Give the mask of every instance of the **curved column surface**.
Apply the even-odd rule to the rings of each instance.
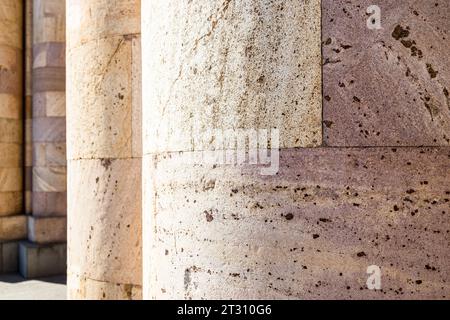
[[[286,238],[290,231],[288,226],[275,232],[265,220],[274,220],[275,211],[266,206],[262,208],[241,190],[248,187],[255,194],[270,196],[273,185],[257,185],[259,170],[241,177],[240,167],[222,165],[220,161],[212,166],[203,166],[203,159],[194,159],[206,150],[210,156],[219,157],[225,148],[229,157],[237,148],[234,140],[217,144],[222,137],[246,140],[259,130],[271,137],[270,145],[275,148],[313,147],[321,145],[321,70],[320,1],[213,1],[143,1],[142,17],[143,51],[143,132],[144,157],[143,164],[144,278],[144,298],[266,298],[274,296],[261,286],[266,286],[270,266],[265,266],[268,256],[281,265],[289,260],[285,252],[276,250],[276,243],[287,247]],[[276,128],[280,136],[272,136]],[[260,243],[265,235],[267,243]]]
[[[140,0],[109,1],[69,0],[67,4],[68,17],[67,24],[67,124],[68,186],[68,296],[73,299],[137,299],[141,297],[141,160],[140,73]]]
[[[32,208],[33,216],[37,217],[60,216],[66,216],[66,160],[65,89],[65,1],[51,0],[34,0],[33,5],[33,68],[32,72],[33,78],[32,88],[33,92],[33,118],[32,122],[33,132],[32,137],[33,141]]]
[[[23,183],[22,178],[22,127],[22,81],[23,77],[22,72],[23,65],[22,61],[23,53],[23,5],[21,1],[11,0],[6,0],[0,2],[0,220],[5,216],[16,215],[22,213],[22,198]]]
[[[143,194],[144,298],[187,299],[309,299],[313,298],[348,299],[440,299],[449,297],[449,237],[448,204],[450,191],[449,168],[449,148],[300,148],[321,146],[321,116],[320,1],[173,1],[143,1],[142,17],[143,53]],[[255,158],[255,129],[258,137],[257,149],[264,151],[267,129],[280,135],[271,135],[270,148],[280,147],[278,169],[264,176],[263,165],[238,164],[242,139],[248,146],[244,159]],[[371,265],[382,270],[382,290],[368,290],[367,282]],[[224,136],[232,141],[220,141]]]

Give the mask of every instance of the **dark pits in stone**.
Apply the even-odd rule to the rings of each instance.
[[[401,38],[405,38],[409,36],[410,33],[409,30],[403,28],[399,25],[397,25],[394,30],[392,34],[392,37],[397,40],[400,40]]]

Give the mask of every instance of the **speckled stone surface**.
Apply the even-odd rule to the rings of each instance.
[[[362,299],[446,299],[450,297],[449,261],[450,225],[449,215],[450,181],[450,149],[390,148],[346,149],[321,148],[281,150],[279,175],[262,177],[257,166],[246,167],[190,165],[188,153],[162,155],[143,161],[147,175],[152,177],[144,187],[144,195],[149,201],[144,213],[146,228],[144,243],[152,245],[146,253],[154,261],[143,275],[151,278],[145,293],[149,298],[208,299],[242,299],[246,298],[305,299],[323,298]],[[371,265],[378,265],[382,271],[382,290],[374,291],[366,289],[367,269]]]
[[[323,0],[322,4],[323,84],[324,144],[332,146],[450,146],[450,57],[448,53],[450,49],[450,4],[448,0],[425,1],[410,0],[400,1],[381,0],[375,2],[368,0]],[[371,30],[365,25],[370,15],[365,10],[374,3],[381,8],[381,30]]]
[[[143,8],[143,72],[143,99],[145,103],[143,120],[146,124],[144,132],[144,152],[203,150],[211,146],[209,141],[201,141],[202,134],[212,129],[259,129],[279,128],[281,132],[280,143],[281,147],[317,146],[321,144],[321,128],[320,1],[275,0],[251,1],[211,0],[173,1],[143,1]]]
[[[140,0],[97,1],[85,0],[68,0],[67,5],[67,59],[67,144],[68,170],[68,299],[137,299],[141,297],[142,266],[141,253],[141,152],[140,55]]]

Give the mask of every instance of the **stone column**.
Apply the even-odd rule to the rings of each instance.
[[[22,168],[23,154],[22,149],[23,127],[22,122],[23,114],[22,110],[23,78],[23,42],[23,1],[11,0],[6,0],[0,2],[0,272],[12,272],[17,270],[17,240],[26,238],[26,218],[23,214],[23,179]]]
[[[68,296],[72,299],[139,299],[141,295],[141,181],[140,52],[140,0],[108,1],[68,0],[67,40],[67,77],[68,219]]]
[[[64,273],[66,269],[65,243],[66,239],[66,156],[65,139],[66,135],[65,118],[65,2],[57,0],[33,0],[33,24],[32,87],[32,148],[33,152],[32,167],[32,214],[28,219],[28,243],[21,243],[21,271],[24,277],[38,277]],[[39,256],[36,252],[51,251],[57,253],[50,258],[46,255]]]
[[[144,298],[223,299],[448,299],[450,266],[448,203],[450,193],[448,131],[448,67],[446,63],[448,19],[445,14],[449,1],[436,1],[432,4],[410,0],[406,10],[403,2],[383,1],[383,28],[377,32],[366,27],[368,1],[286,1],[282,0],[238,1],[225,0],[185,1],[143,1],[142,17],[143,55],[143,220]],[[324,109],[321,102],[321,2],[323,6],[324,46]],[[381,288],[370,288],[369,281],[380,275]],[[273,171],[263,167],[268,148]],[[423,142],[437,146],[423,148]]]
[[[266,298],[278,296],[267,291],[271,281],[268,276],[274,264],[294,266],[287,252],[294,247],[289,238],[296,227],[280,226],[291,217],[287,200],[270,193],[278,186],[274,183],[265,183],[259,168],[242,172],[246,166],[224,165],[223,148],[227,151],[227,162],[234,162],[231,158],[236,149],[234,140],[218,145],[220,139],[243,139],[253,146],[259,129],[262,144],[267,145],[269,136],[272,148],[312,147],[321,145],[321,82],[320,1],[173,1],[143,1],[143,116],[144,158],[143,162],[144,254],[144,298]],[[275,205],[283,200],[287,210],[275,211]],[[216,163],[202,159],[203,155],[217,158]]]

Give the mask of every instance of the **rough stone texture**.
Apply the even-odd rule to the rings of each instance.
[[[379,0],[375,3],[381,8],[381,30],[370,30],[366,25],[367,16],[366,9],[375,2],[368,0],[322,0],[323,11],[322,22],[323,27],[324,127],[324,142],[328,146],[450,146],[450,57],[448,53],[450,49],[450,20],[448,16],[450,9],[450,4],[448,0],[425,1],[410,0],[400,1]]]
[[[51,0],[33,0],[33,53],[32,57],[33,91],[33,122],[32,137],[33,141],[32,200],[32,210],[33,216],[66,216],[66,168],[65,143],[66,137],[65,114],[65,1]],[[31,230],[31,234],[38,234],[43,232]],[[28,227],[35,227],[33,223]],[[60,232],[66,231],[65,227]]]
[[[19,244],[19,269],[21,274],[24,278],[29,279],[65,274],[66,270],[66,244],[64,243],[41,245],[24,241]]]
[[[144,153],[171,151],[205,150],[215,138],[214,133],[208,141],[202,141],[201,135],[213,129],[234,129],[241,128],[262,129],[279,128],[281,132],[280,145],[284,147],[317,146],[321,144],[321,125],[320,0],[302,1],[233,1],[229,0],[197,1],[147,1],[143,2],[143,38],[143,77],[144,81],[143,100],[145,104],[143,119],[146,126],[144,132]]]
[[[22,70],[23,65],[22,60],[23,52],[22,39],[23,7],[21,1],[11,0],[5,0],[0,3],[0,116],[0,216],[21,214],[22,208],[22,192],[23,188],[21,164],[22,160]],[[0,238],[6,237],[0,230]]]
[[[19,240],[25,239],[27,236],[27,224],[26,219],[27,219],[25,215],[18,215],[14,216],[0,217],[0,241]]]
[[[261,176],[258,167],[189,165],[190,153],[181,153],[145,158],[144,167],[152,180],[144,180],[146,230],[144,243],[153,247],[145,252],[155,263],[150,263],[144,274],[150,281],[143,294],[148,298],[191,299],[242,299],[246,298],[305,299],[321,298],[364,299],[378,298],[385,299],[448,299],[450,295],[449,277],[450,241],[449,199],[450,195],[450,149],[387,148],[353,149],[320,148],[282,150],[278,176]],[[368,290],[366,268],[372,264],[382,268],[382,291]]]
[[[28,240],[35,243],[40,244],[63,242],[67,241],[66,240],[67,228],[67,222],[66,217],[28,217]]]
[[[95,297],[99,300],[140,300],[142,296],[142,287],[140,286],[129,284],[117,284],[109,282],[104,282],[86,278],[81,278],[77,276],[70,276],[68,280],[67,286],[71,288],[70,298],[82,300],[91,297]]]
[[[67,4],[68,15],[67,28],[67,120],[68,196],[68,297],[72,299],[108,299],[117,298],[130,299],[140,298],[142,291],[133,289],[141,287],[141,171],[140,62],[140,0],[105,1],[69,0]]]
[[[0,274],[12,273],[16,273],[18,270],[18,242],[0,242]]]

